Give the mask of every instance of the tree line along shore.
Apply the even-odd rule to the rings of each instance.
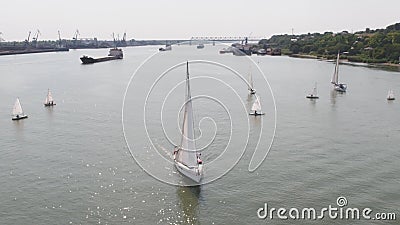
[[[334,59],[339,51],[341,55],[341,59],[346,59],[350,62],[371,63],[399,64],[400,50],[400,23],[396,23],[383,29],[372,30],[368,28],[364,31],[360,31],[353,33],[347,31],[343,31],[338,33],[328,32],[322,33],[312,33],[297,35],[275,35],[268,39],[260,40],[259,45],[265,48],[270,47],[277,48],[281,48],[282,54],[305,58]]]

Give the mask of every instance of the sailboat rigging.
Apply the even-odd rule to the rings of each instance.
[[[250,95],[254,95],[256,93],[256,89],[255,91],[252,77],[251,68],[249,70],[249,85],[248,90],[250,91]]]
[[[201,154],[197,152],[195,143],[194,124],[192,104],[191,93],[190,89],[189,76],[189,62],[187,62],[186,90],[183,121],[182,126],[182,131],[181,142],[180,146],[175,147],[174,152],[174,162],[177,169],[180,173],[189,178],[197,183],[199,183],[202,178],[203,174],[203,164],[200,158]]]
[[[49,88],[48,91],[44,104],[44,106],[48,107],[49,106],[53,106],[57,104],[55,103],[51,93]]]
[[[317,99],[319,98],[317,94],[317,83],[315,83],[315,84],[312,91],[309,95],[306,96],[306,98],[313,99]]]
[[[339,63],[340,53],[338,52],[336,61],[334,73],[332,78],[331,82],[334,86],[334,90],[338,91],[339,92],[346,92],[347,86],[346,84],[341,83],[340,84],[338,80],[339,70]]]

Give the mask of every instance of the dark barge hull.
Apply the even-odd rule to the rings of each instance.
[[[84,56],[80,58],[82,62],[82,64],[91,64],[99,62],[110,61],[110,60],[123,59],[120,57],[112,56],[108,56],[99,58],[95,58]]]

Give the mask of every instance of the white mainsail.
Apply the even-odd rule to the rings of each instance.
[[[193,167],[198,166],[197,155],[195,143],[194,126],[192,103],[190,88],[189,78],[189,74],[188,63],[187,66],[186,89],[185,105],[184,110],[184,117],[183,119],[182,130],[181,149],[177,152],[177,156],[176,161],[180,162],[188,167]]]
[[[313,96],[317,96],[317,83],[315,83],[312,93]]]
[[[259,111],[260,113],[261,109],[261,105],[259,99],[258,95],[257,97],[256,95],[256,99],[252,106],[251,110],[254,111]]]
[[[338,84],[338,80],[339,66],[339,59],[340,55],[338,51],[336,62],[334,73],[331,81],[332,84],[336,84],[336,85]]]
[[[252,90],[254,90],[254,86],[251,72],[251,67],[249,70],[249,86],[250,84],[249,88],[250,92]]]
[[[19,98],[17,98],[13,108],[13,112],[12,113],[14,116],[19,115],[23,115],[23,112],[22,107],[20,103]]]
[[[394,99],[394,91],[393,90],[389,90],[388,92],[387,99]]]
[[[46,104],[50,104],[49,103],[54,101],[50,91],[48,88],[48,94],[47,95],[44,103]]]

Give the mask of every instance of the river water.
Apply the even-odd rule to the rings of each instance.
[[[400,138],[399,101],[387,102],[386,97],[389,88],[400,94],[400,73],[347,65],[340,66],[340,80],[348,84],[348,92],[344,94],[333,93],[330,80],[335,65],[331,62],[283,57],[259,56],[243,57],[217,53],[223,47],[219,44],[198,49],[194,46],[173,46],[173,51],[157,53],[159,46],[124,48],[124,59],[83,66],[78,58],[83,55],[102,56],[108,53],[106,49],[86,50],[73,50],[69,52],[6,56],[0,57],[0,224],[250,224],[321,223],[321,220],[286,221],[275,218],[262,220],[257,217],[257,210],[267,202],[269,207],[299,208],[312,207],[320,209],[329,205],[337,206],[336,201],[339,196],[347,197],[348,207],[370,208],[375,212],[395,212],[399,215],[400,202],[399,151]],[[188,183],[173,167],[171,156],[174,145],[179,145],[181,116],[180,109],[184,100],[184,82],[186,71],[184,62],[190,60],[191,88],[193,96],[200,96],[193,103],[198,148],[203,148],[202,157],[205,164],[204,184],[199,187],[182,187]],[[250,72],[266,115],[256,118],[247,116],[255,97],[248,95],[246,83],[227,67],[239,72],[245,80]],[[20,97],[22,106],[29,118],[21,121],[11,121],[11,111],[16,97]],[[52,108],[46,108],[42,105],[49,87],[57,104]],[[317,81],[320,99],[311,101],[305,98],[312,88]],[[364,224],[369,222],[326,219],[329,224]],[[163,71],[182,63],[162,77]],[[249,173],[249,167],[257,170]],[[218,66],[215,62],[228,66]]]

